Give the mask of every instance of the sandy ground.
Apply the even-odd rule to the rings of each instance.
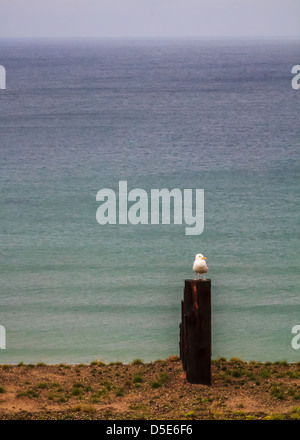
[[[208,419],[212,420],[237,419],[300,419],[300,364],[274,363],[246,363],[238,359],[227,360],[221,359],[213,361],[212,368],[213,382],[211,386],[190,384],[186,379],[181,362],[177,357],[173,356],[165,360],[161,360],[148,364],[144,364],[137,360],[128,365],[117,363],[107,365],[96,361],[88,365],[46,365],[42,364],[32,365],[0,365],[0,420],[13,419],[89,419],[112,420],[198,420]]]

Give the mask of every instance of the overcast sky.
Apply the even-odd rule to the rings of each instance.
[[[285,36],[300,37],[300,0],[0,0],[0,37],[188,37],[215,36],[219,37],[244,36]]]

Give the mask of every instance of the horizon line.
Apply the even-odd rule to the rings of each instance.
[[[0,36],[0,40],[19,40],[24,39],[29,40],[51,40],[49,39],[58,40],[82,39],[85,40],[90,39],[105,40],[186,40],[211,39],[248,39],[299,39],[300,43],[300,35],[214,35],[182,36],[115,36]]]

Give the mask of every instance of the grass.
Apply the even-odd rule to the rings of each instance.
[[[51,393],[50,394],[49,393],[47,397],[48,399],[48,400],[57,402],[62,403],[67,402],[69,397],[67,396],[63,396]]]
[[[265,369],[267,370],[262,370],[260,374],[260,377],[266,379],[266,378],[270,378],[271,377],[271,373],[270,370]]]
[[[291,378],[296,379],[300,378],[300,372],[287,372],[286,375]]]
[[[17,398],[26,397],[27,396],[27,392],[25,391],[21,391],[17,393],[16,396]]]
[[[263,418],[266,420],[283,420],[285,419],[285,415],[281,413],[272,413]]]
[[[1,409],[4,418],[58,419],[120,419],[133,420],[140,419],[181,420],[220,419],[249,420],[259,419],[264,420],[300,420],[299,404],[300,400],[300,365],[280,363],[244,362],[237,358],[233,358],[228,361],[220,358],[212,362],[213,383],[211,387],[189,384],[183,373],[181,361],[172,356],[166,360],[148,363],[133,362],[128,364],[98,366],[98,364],[70,365],[68,371],[64,365],[47,366],[40,370],[30,371],[26,365],[13,365],[7,365],[1,372],[1,388],[5,387],[5,391],[11,398],[22,398],[13,404],[9,398],[9,405],[16,405],[13,410],[6,407],[5,394],[1,401]],[[251,405],[247,402],[246,395],[250,399]]]
[[[29,389],[29,390],[18,392],[16,395],[17,398],[26,397],[32,397],[37,398],[39,397],[39,393],[32,389]]]
[[[100,402],[101,398],[106,397],[108,393],[107,389],[103,388],[105,389],[99,390],[91,395],[90,399],[91,403],[93,403],[95,404]]]
[[[82,383],[76,382],[73,384],[73,388],[84,388],[84,385]]]
[[[143,381],[142,373],[139,372],[135,374],[133,378],[133,383],[142,383]]]
[[[82,383],[76,382],[73,385],[72,394],[73,396],[77,396],[77,397],[81,396],[84,390],[84,385]]]
[[[1,394],[5,393],[5,389],[1,386],[0,387],[0,394]]]
[[[242,377],[243,375],[243,373],[242,372],[238,370],[234,370],[233,372],[232,370],[232,376],[236,378]]]
[[[223,378],[225,384],[227,385],[232,383],[232,379],[230,374],[225,374]]]
[[[291,419],[300,420],[300,407],[294,407],[292,410],[291,414],[290,418],[291,416]]]
[[[153,389],[159,388],[164,384],[169,381],[170,378],[168,374],[164,372],[161,372],[159,375],[158,379],[156,381],[152,381],[150,384]]]
[[[157,381],[152,381],[150,385],[151,385],[151,388],[156,389],[161,387],[161,384]]]
[[[232,357],[229,361],[229,363],[234,364],[243,364],[244,362],[243,360],[237,357]]]
[[[170,378],[168,373],[161,372],[159,376],[158,381],[162,384],[163,384],[169,381]]]
[[[90,366],[101,366],[101,367],[106,365],[104,362],[95,360],[96,361],[92,361],[90,364]]]
[[[134,361],[133,359],[132,365],[142,365],[143,363],[141,359],[135,359]]]
[[[294,387],[289,387],[287,391],[287,394],[291,396],[296,400],[300,400],[300,391],[296,384],[294,384]]]
[[[73,396],[80,396],[82,394],[80,389],[78,388],[73,388],[72,393]]]
[[[275,385],[273,385],[270,390],[270,392],[271,396],[276,398],[282,400],[285,398],[285,394],[283,389],[279,386]]]
[[[124,395],[124,389],[122,388],[120,388],[115,391],[115,396],[118,397],[123,397]]]
[[[113,387],[113,386],[111,382],[107,380],[103,380],[101,383],[109,392]]]
[[[42,389],[47,389],[48,387],[48,385],[44,382],[42,382],[38,384],[37,387],[37,388]]]
[[[196,417],[193,411],[190,411],[185,414],[184,415],[185,418],[192,420],[194,420]]]
[[[256,375],[251,371],[246,371],[246,377],[248,377],[248,379],[252,381],[256,381],[257,379]]]
[[[96,412],[96,408],[94,406],[90,405],[77,405],[73,407],[72,406],[71,411],[77,412],[81,412],[89,414],[94,414]]]

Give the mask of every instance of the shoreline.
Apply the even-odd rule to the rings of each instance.
[[[61,362],[49,363],[41,361],[37,362],[25,362],[21,361],[17,363],[0,363],[0,372],[2,367],[21,367],[19,366],[29,367],[29,368],[42,366],[53,367],[69,366],[71,367],[99,365],[111,366],[116,365],[122,365],[127,366],[131,365],[136,361],[129,362],[115,361],[107,362],[100,360],[96,360],[89,362]],[[252,364],[254,363],[262,365],[287,365],[299,365],[300,361],[288,361],[284,360],[270,361],[257,361],[253,360],[249,361],[245,361],[240,358],[232,358],[228,360],[224,357],[221,357],[216,359],[212,359],[211,362],[213,364],[221,359],[223,359],[229,362],[233,359],[237,359],[246,364]],[[143,365],[151,364],[159,362],[167,362],[171,358],[175,358],[179,361],[180,360],[179,356],[175,355],[169,358],[163,359],[158,359],[154,361],[144,362],[142,360],[138,359]]]
[[[99,420],[259,420],[278,419],[283,420],[300,419],[300,363],[288,363],[284,361],[270,362],[246,362],[237,358],[230,359],[220,358],[212,361],[212,386],[190,384],[186,379],[179,356],[171,356],[167,359],[144,364],[139,358],[128,364],[114,362],[107,364],[96,361],[86,364],[22,364],[0,364],[0,420],[78,420],[82,419]]]

